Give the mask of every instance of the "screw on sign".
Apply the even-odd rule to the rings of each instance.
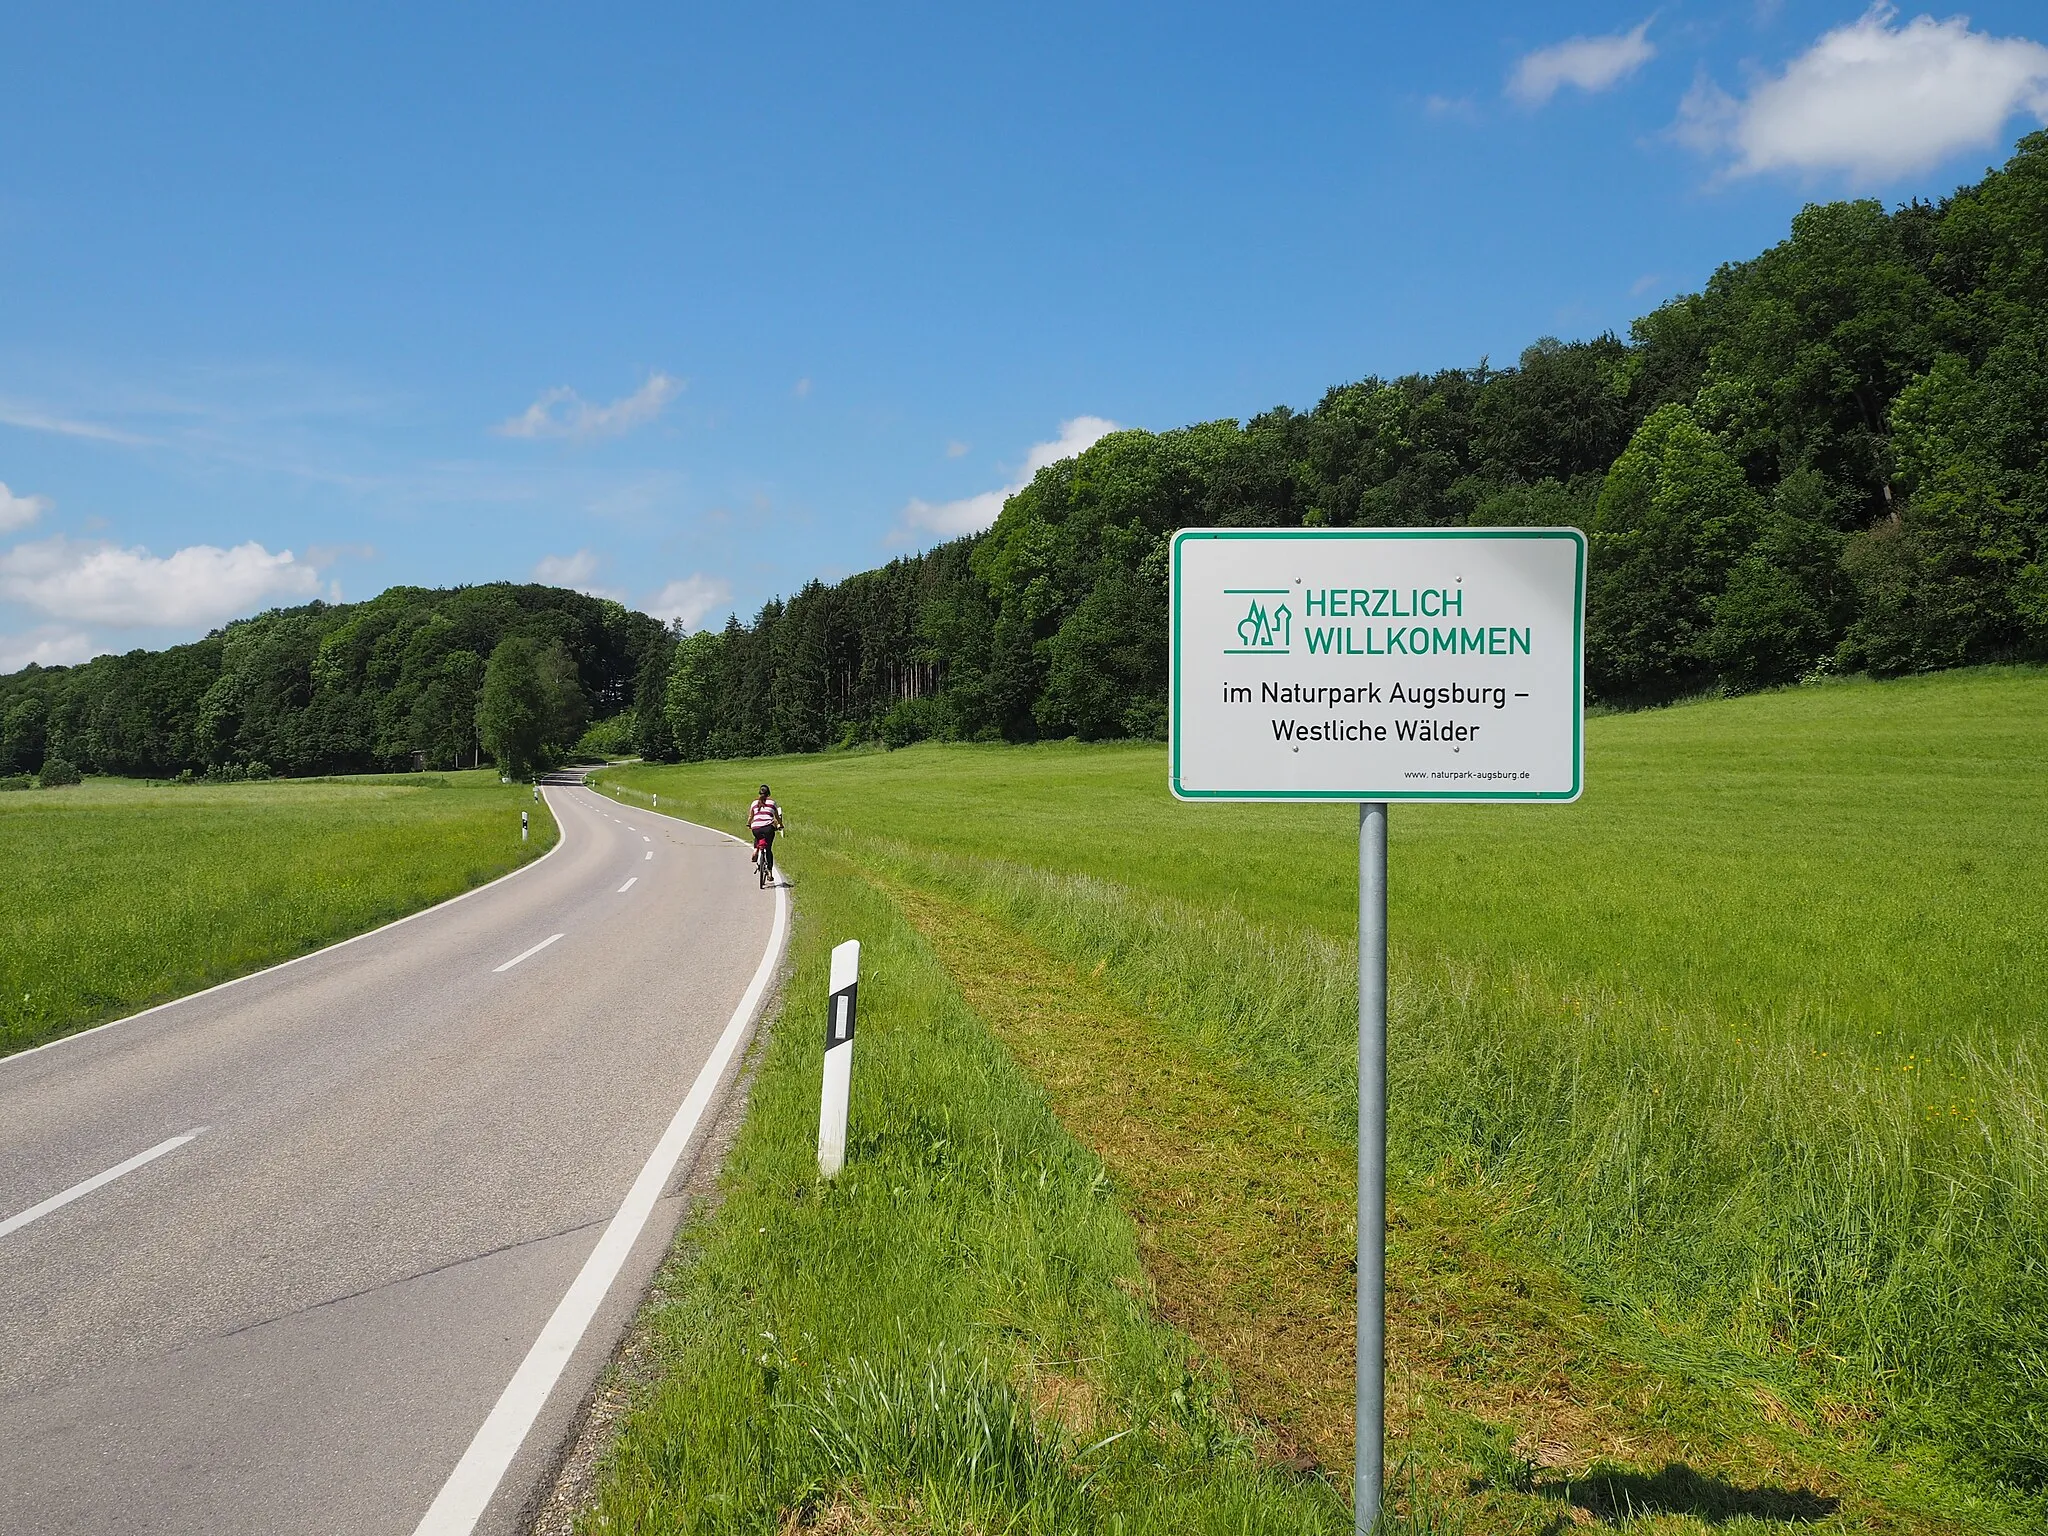
[[[1387,836],[1388,802],[1572,802],[1582,788],[1585,537],[1569,528],[1182,530],[1171,541],[1169,787],[1183,801],[1355,801],[1360,808],[1358,1267],[1355,1530],[1370,1533],[1380,1519],[1384,1470]]]

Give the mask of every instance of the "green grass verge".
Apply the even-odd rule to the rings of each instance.
[[[313,950],[460,893],[547,851],[557,836],[552,818],[526,787],[500,785],[494,772],[211,786],[165,786],[97,779],[73,788],[0,794],[0,841],[8,892],[0,917],[0,1054],[18,1050]],[[533,840],[520,844],[517,816],[532,812]]]
[[[656,1376],[623,1427],[584,1530],[615,1532],[762,1532],[799,1524],[835,1531],[1216,1533],[1348,1531],[1344,1502],[1325,1482],[1263,1467],[1218,1382],[1174,1331],[1153,1322],[1131,1224],[1110,1198],[1102,1167],[1064,1131],[1039,1092],[963,1003],[940,963],[894,906],[838,858],[806,848],[792,858],[801,893],[785,1017],[765,1043],[747,1119],[723,1176],[722,1204],[687,1230],[646,1318]],[[853,934],[864,943],[848,1171],[831,1186],[816,1180],[817,1093],[829,946]]]
[[[1764,1391],[1816,1424],[1846,1424],[1915,1463],[1931,1451],[2028,1503],[2048,1478],[2048,1085],[2034,1052],[2048,970],[2048,673],[2000,669],[1909,682],[1833,686],[1589,722],[1587,800],[1575,808],[1416,808],[1394,817],[1395,1156],[1402,1176],[1475,1191],[1635,1328],[1641,1352],[1660,1368]],[[1343,809],[1178,806],[1167,797],[1157,748],[955,748],[612,773],[682,813],[729,824],[764,775],[790,812],[792,853],[811,843],[973,902],[1069,961],[1097,969],[1119,996],[1333,1135],[1347,1130],[1353,1096],[1355,831]]]

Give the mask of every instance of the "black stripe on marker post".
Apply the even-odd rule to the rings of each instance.
[[[828,1000],[828,1013],[825,1044],[828,1051],[836,1046],[850,1043],[854,1035],[857,1013],[857,997],[858,985],[857,980],[854,984],[832,994]]]

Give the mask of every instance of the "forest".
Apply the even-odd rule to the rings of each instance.
[[[2048,133],[2034,133],[2003,167],[1940,202],[1809,204],[1781,243],[1637,319],[1625,339],[1537,340],[1515,362],[1338,385],[1313,406],[1159,432],[1122,431],[1036,474],[986,532],[767,603],[751,620],[683,637],[614,604],[544,588],[393,589],[370,603],[266,613],[191,645],[0,677],[0,774],[33,772],[47,754],[99,773],[310,772],[459,762],[494,753],[481,722],[489,658],[516,631],[535,642],[523,665],[576,685],[503,761],[561,751],[585,713],[600,722],[587,742],[665,760],[811,751],[870,740],[1147,737],[1165,732],[1166,537],[1186,526],[1573,525],[1590,533],[1587,675],[1590,701],[1622,707],[1770,687],[1830,673],[1901,674],[2048,653]]]
[[[0,776],[75,771],[143,777],[240,778],[466,766],[491,759],[520,770],[573,744],[592,712],[615,715],[633,706],[646,664],[648,698],[660,697],[669,633],[659,621],[613,602],[555,588],[501,583],[447,590],[398,587],[357,605],[314,603],[238,621],[190,645],[104,656],[76,667],[28,668],[0,679]]]
[[[1113,436],[1036,474],[986,533],[766,605],[752,621],[681,642],[667,691],[668,750],[684,758],[806,750],[866,738],[1100,738],[1164,733],[1167,535],[1181,526],[1574,525],[1589,532],[1588,685],[1593,702],[1624,706],[1768,687],[1832,672],[1890,675],[2048,653],[2048,133],[2024,139],[2007,165],[1938,204],[1850,201],[1805,207],[1784,242],[1635,321],[1627,338],[1535,342],[1510,368],[1476,367],[1333,387],[1312,409]]]

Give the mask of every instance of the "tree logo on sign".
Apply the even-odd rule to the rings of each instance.
[[[1281,592],[1247,593],[1249,604],[1245,615],[1235,628],[1240,647],[1227,650],[1225,654],[1249,654],[1258,653],[1287,654],[1291,644],[1291,609],[1283,602],[1268,608],[1263,599],[1269,596],[1284,596]]]

